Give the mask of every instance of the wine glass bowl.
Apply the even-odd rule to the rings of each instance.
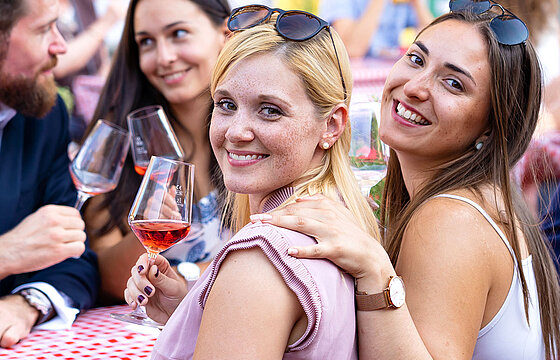
[[[176,136],[162,107],[158,105],[152,105],[135,110],[128,114],[127,119],[128,127],[131,133],[132,139],[132,153],[135,166],[135,171],[142,176],[145,172],[151,157],[156,156],[179,160],[183,159],[184,153]]]
[[[99,119],[74,158],[69,167],[71,176],[75,186],[78,191],[78,196],[75,207],[79,210],[87,199],[92,196],[112,191],[118,184],[130,142],[130,137],[128,131],[112,123]]]
[[[194,165],[176,160],[153,156],[150,161],[134,201],[128,217],[129,226],[147,251],[149,260],[149,268],[153,263],[158,254],[186,238],[190,231],[193,195],[194,175]],[[141,325],[160,327],[161,325],[148,318],[140,306],[135,309],[131,314],[110,314],[113,318]]]
[[[385,177],[387,165],[388,150],[385,144],[380,140],[378,131],[381,105],[379,101],[370,101],[368,102],[360,102],[351,104],[350,117],[352,133],[350,150],[349,155],[352,169],[360,187],[361,192],[366,196],[370,194],[370,189]]]

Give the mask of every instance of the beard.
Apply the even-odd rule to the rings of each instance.
[[[57,57],[52,57],[50,62],[40,70],[38,74],[31,78],[20,76],[14,76],[8,73],[0,72],[0,101],[9,107],[26,116],[30,116],[40,118],[45,116],[52,108],[56,102],[57,92],[56,84],[53,77],[39,76],[43,72],[51,69],[57,64]]]

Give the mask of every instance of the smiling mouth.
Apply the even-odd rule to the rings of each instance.
[[[249,155],[251,154],[245,155],[240,155],[229,152],[228,153],[228,157],[232,159],[232,160],[243,161],[259,160],[262,159],[269,157],[269,155],[255,154]]]
[[[404,119],[413,124],[424,126],[432,124],[420,115],[410,110],[405,108],[400,102],[397,102],[396,109],[396,113]]]
[[[189,69],[185,69],[185,70],[178,71],[173,73],[162,75],[160,76],[162,77],[164,81],[174,81],[181,78],[185,74],[189,71]]]

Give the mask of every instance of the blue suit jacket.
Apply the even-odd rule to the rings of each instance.
[[[67,146],[69,142],[68,115],[62,101],[59,97],[54,107],[45,117],[40,119],[28,117],[18,114],[8,122],[4,130],[0,150],[0,235],[12,229],[26,217],[44,205],[52,204],[73,206],[76,199],[76,192],[69,173],[69,160],[67,154]],[[79,259],[70,258],[58,264],[39,271],[10,276],[0,281],[0,297],[8,294],[19,285],[32,282],[46,282],[70,297],[74,302],[73,306],[82,309],[91,307],[95,300],[99,286],[99,278],[96,255],[86,244],[86,250]]]

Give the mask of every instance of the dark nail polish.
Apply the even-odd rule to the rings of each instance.
[[[138,269],[138,273],[141,273],[139,272],[143,271],[144,268],[143,265],[139,265],[137,269]]]
[[[156,279],[158,277],[160,273],[159,269],[158,267],[155,275]]]
[[[152,292],[153,291],[151,287],[147,286],[144,288],[144,292],[149,296]]]
[[[143,295],[139,295],[137,299],[139,304],[143,302],[145,298],[144,297]]]

